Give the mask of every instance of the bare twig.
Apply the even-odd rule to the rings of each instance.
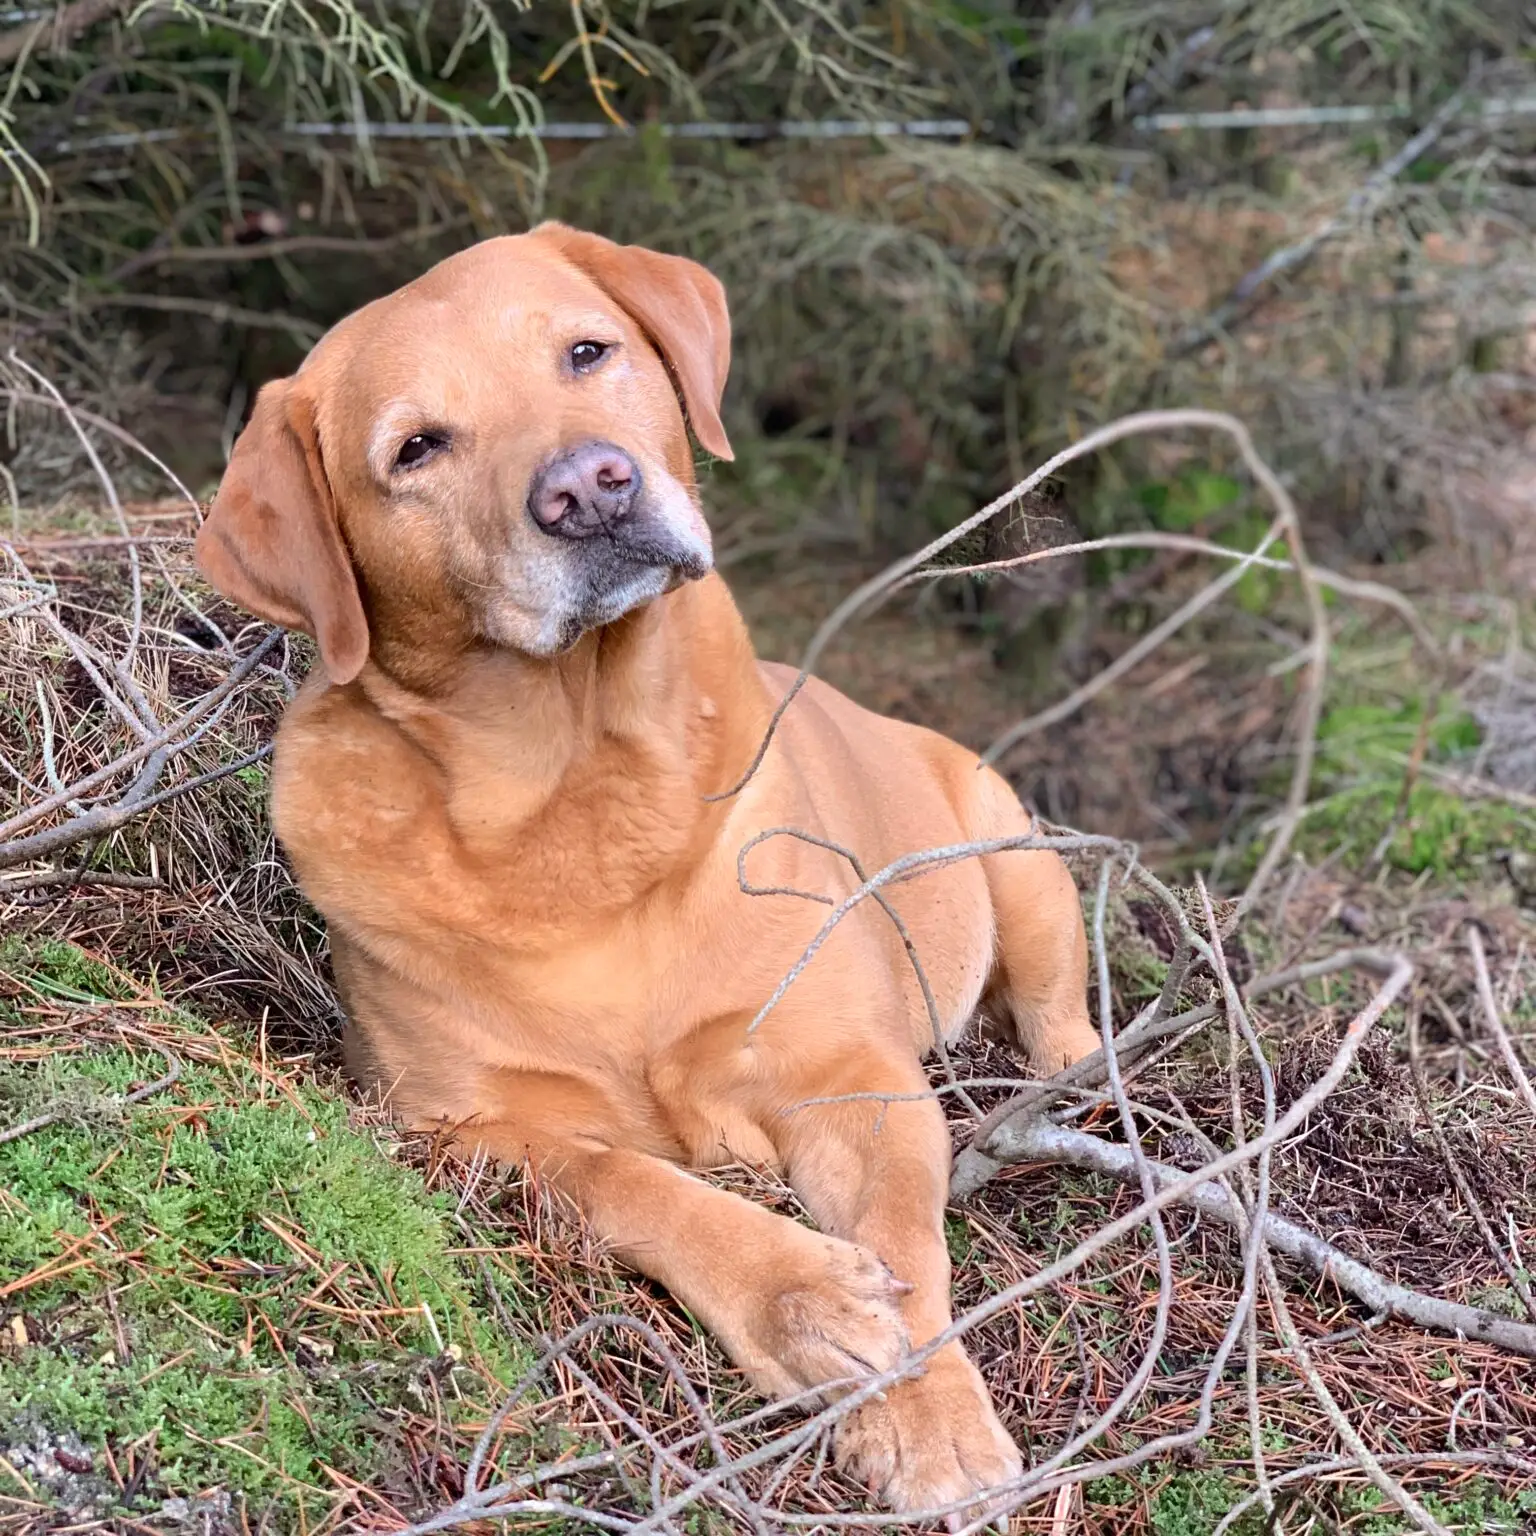
[[[1262,1232],[1268,1245],[1342,1287],[1371,1309],[1436,1332],[1474,1339],[1536,1360],[1536,1327],[1482,1309],[1444,1301],[1393,1283],[1313,1233],[1276,1214],[1265,1216]],[[1046,1118],[1035,1118],[1014,1132],[1019,1161],[1056,1163],[1133,1184],[1138,1178],[1128,1150],[1101,1138],[1055,1125]],[[1232,1196],[1210,1179],[1189,1190],[1179,1201],[1226,1226],[1237,1226],[1241,1213]],[[1156,1162],[1150,1165],[1159,1189],[1187,1176],[1181,1170]]]
[[[1187,356],[1226,331],[1249,309],[1260,289],[1280,275],[1303,267],[1325,243],[1358,220],[1373,212],[1397,178],[1433,147],[1461,112],[1468,93],[1475,85],[1475,76],[1438,108],[1427,124],[1388,159],[1350,195],[1342,210],[1317,226],[1304,239],[1273,253],[1240,280],[1227,299],[1200,323],[1186,331],[1171,350],[1174,357]]]
[[[113,1096],[104,1102],[116,1109],[126,1108],[166,1090],[178,1081],[182,1072],[182,1064],[174,1054],[159,1045],[154,1045],[167,1062],[167,1071],[162,1077],[122,1096]],[[81,1106],[75,1102],[67,1106],[59,1107],[0,1132],[0,1145],[4,1145],[63,1121],[73,1118],[81,1112]]]
[[[0,387],[0,397],[14,402],[41,405],[52,409],[69,411],[80,421],[99,429],[147,460],[175,489],[187,502],[190,510],[201,520],[201,505],[178,475],[157,455],[123,427],[107,418],[76,405],[65,405],[54,396],[15,388]]]
[[[58,792],[20,812],[0,826],[0,869],[48,856],[87,837],[98,836],[115,829],[147,807],[166,765],[205,733],[219,709],[259,667],[283,637],[283,631],[273,628],[231,671],[223,681],[188,707],[181,716],[153,737]],[[117,775],[142,764],[146,765],[118,803],[88,811],[44,832],[23,839],[16,835],[71,802],[93,793]]]
[[[1451,1536],[1445,1527],[1388,1473],[1344,1412],[1313,1363],[1309,1352],[1293,1320],[1268,1247],[1261,1244],[1261,1260],[1271,1307],[1281,1334],[1289,1346],[1293,1364],[1304,1377],[1338,1436],[1376,1487],[1399,1508],[1428,1536]],[[1533,1346],[1536,1346],[1536,1330],[1531,1330]]]
[[[982,760],[995,763],[1026,738],[1067,718],[1134,669],[1154,651],[1237,584],[1284,530],[1278,519],[1271,524],[1252,551],[1194,595],[1097,674],[1065,698],[1009,728],[987,748]]]
[[[1244,550],[1193,535],[1158,531],[1147,531],[1107,536],[1041,548],[1018,555],[964,565],[945,565],[912,572],[891,587],[893,592],[916,584],[963,577],[987,576],[1022,569],[1041,562],[1116,549],[1150,549],[1206,555],[1218,559],[1243,562],[1244,567],[1287,572],[1296,570],[1293,561]],[[1438,658],[1442,648],[1411,600],[1398,590],[1384,584],[1346,576],[1314,563],[1311,570],[1319,586],[1346,596],[1392,608],[1405,623],[1427,656]]]
[[[7,359],[27,374],[63,413],[94,473],[123,538],[127,540],[132,599],[131,625],[124,656],[113,664],[113,671],[129,693],[148,726],[157,726],[159,722],[132,677],[132,671],[143,628],[143,582],[140,561],[114,484],[81,422],[52,381],[25,361],[12,348]]]
[[[869,892],[895,928],[916,978],[928,1018],[933,1046],[949,1082],[972,1113],[980,1113],[956,1077],[937,1003],[927,974],[906,924],[882,890],[872,885]],[[841,845],[794,827],[774,827],[757,834],[739,848],[737,862],[738,885],[744,894],[756,896],[789,895],[827,905],[832,905],[832,899],[822,894],[780,887],[766,888],[753,885],[747,879],[745,871],[747,857],[753,849],[776,837],[785,836],[821,848],[846,860],[861,886],[869,883],[862,863],[852,851]]]
[[[1536,1324],[1536,1301],[1525,1278],[1507,1256],[1460,1160],[1456,1155],[1438,1122],[1430,1095],[1419,1047],[1419,1008],[1416,1002],[1408,1009],[1407,1040],[1410,1069],[1420,1110],[1441,1158],[1478,1230],[1486,1248],[1525,1309],[1532,1322]]]
[[[196,316],[220,323],[259,329],[273,329],[288,332],[300,341],[312,344],[324,334],[324,328],[316,323],[279,311],[255,310],[218,301],[200,299],[186,295],[129,293],[103,293],[80,297],[77,304],[84,309],[127,308]]]
[[[1471,774],[1459,773],[1432,763],[1425,763],[1422,768],[1425,775],[1454,793],[1470,798],[1496,800],[1529,811],[1536,811],[1536,796]]]
[[[961,861],[1002,852],[1026,849],[1052,849],[1058,851],[1081,849],[1122,850],[1125,845],[1118,839],[1081,834],[1055,835],[1031,833],[920,850],[897,859],[864,881],[837,906],[748,1026],[747,1033],[754,1034],[850,911],[888,884]]]
[[[993,1111],[979,1124],[970,1145],[957,1156],[949,1196],[957,1202],[971,1196],[1006,1166],[1031,1158],[1018,1138],[1033,1118],[1042,1115],[1070,1089],[1095,1086],[1106,1080],[1102,1050],[1091,1055],[1048,1080],[1027,1087]],[[1323,976],[1358,967],[1390,975],[1397,959],[1391,953],[1373,949],[1353,949],[1252,980],[1246,989],[1249,998],[1256,998]],[[1159,1012],[1163,1000],[1122,1031],[1115,1042],[1118,1053],[1128,1059],[1163,1039],[1218,1016],[1218,1005],[1211,1002],[1169,1017]]]
[[[1220,986],[1229,1035],[1229,1075],[1234,1146],[1243,1146],[1247,1138],[1235,1036],[1240,1033],[1260,1076],[1263,1107],[1263,1126],[1266,1133],[1272,1128],[1277,1110],[1273,1076],[1242,1002],[1227,963],[1220,931],[1205,881],[1197,874],[1197,886],[1203,913],[1211,963]],[[1222,1186],[1242,1220],[1239,1232],[1243,1247],[1245,1295],[1256,1292],[1266,1224],[1270,1209],[1271,1183],[1270,1155],[1266,1153],[1258,1161],[1256,1186],[1249,1190],[1248,1169],[1240,1170],[1241,1199],[1224,1180]],[[1258,1330],[1256,1309],[1250,1307],[1246,1320],[1245,1386],[1247,1391],[1251,1461],[1266,1511],[1272,1511],[1269,1478],[1264,1456],[1258,1378]],[[1195,943],[1193,935],[1183,928],[1181,942]]]
[[[1482,1467],[1521,1472],[1530,1475],[1536,1472],[1536,1461],[1505,1450],[1467,1451],[1453,1450],[1448,1452],[1398,1453],[1379,1456],[1377,1460],[1382,1467],[1400,1471],[1426,1470],[1438,1467]],[[1272,1488],[1287,1487],[1306,1481],[1360,1470],[1360,1463],[1354,1456],[1345,1456],[1310,1462],[1277,1475],[1272,1479]],[[1259,1496],[1253,1493],[1233,1504],[1212,1532],[1212,1536],[1225,1536],[1259,1501]]]
[[[751,780],[771,746],[777,727],[836,634],[857,616],[873,608],[927,562],[1016,503],[1067,464],[1132,436],[1193,428],[1220,431],[1232,439],[1251,475],[1275,510],[1276,522],[1263,543],[1245,559],[1266,554],[1272,537],[1283,533],[1307,604],[1310,632],[1306,649],[1307,675],[1295,732],[1297,748],[1285,805],[1266,849],[1232,920],[1254,901],[1287,850],[1305,808],[1326,677],[1330,629],[1320,587],[1308,561],[1293,500],[1277,476],[1257,452],[1245,425],[1226,413],[1192,409],[1138,412],[1107,424],[1056,455],[988,505],[915,552],[896,561],[845,598],[819,627],[802,657],[800,673],[775,710],[752,760],[732,786],[707,798],[719,800],[736,795]],[[1186,622],[1230,586],[1236,577],[1230,571],[1179,611],[1179,623]],[[993,744],[983,761],[995,760],[1033,727],[1028,720]],[[1159,638],[1166,638],[1178,625],[1159,626]],[[1137,660],[1151,648],[1143,645]]]
[[[1497,1042],[1500,1054],[1521,1097],[1532,1114],[1536,1116],[1536,1090],[1515,1048],[1494,995],[1481,933],[1475,923],[1468,923],[1466,930],[1466,942],[1473,961],[1477,993],[1485,1023]]]
[[[80,33],[126,8],[122,0],[73,0],[56,12],[36,21],[0,34],[0,65],[9,65],[33,51],[34,47],[50,41],[57,47],[67,47]]]
[[[151,875],[140,875],[110,871],[70,870],[47,870],[14,878],[0,879],[0,899],[12,894],[41,889],[91,887],[139,890],[154,890],[162,888],[162,881]]]
[[[688,121],[647,123],[645,130],[665,139],[756,142],[857,139],[963,140],[973,135],[973,125],[964,119],[939,118],[902,120],[794,119],[771,121]],[[422,142],[525,139],[576,142],[637,137],[636,129],[605,122],[553,121],[512,125],[503,123],[405,122],[356,119],[338,122],[301,121],[273,130],[280,136],[302,140],[333,139]],[[64,156],[209,138],[209,128],[191,125],[99,134],[80,139],[63,138],[46,146],[47,155]]]
[[[246,244],[207,246],[171,245],[155,246],[129,259],[113,272],[117,282],[148,268],[172,265],[236,265],[306,253],[333,253],[339,255],[372,255],[390,252],[406,246],[424,243],[463,226],[466,220],[458,219],[381,237],[306,235],[279,236]]]

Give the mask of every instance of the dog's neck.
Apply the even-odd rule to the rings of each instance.
[[[631,786],[649,777],[659,786],[686,782],[699,798],[730,785],[747,767],[772,710],[748,634],[723,581],[714,575],[680,589],[613,624],[584,636],[569,652],[552,659],[533,658],[510,650],[482,648],[438,668],[430,688],[410,684],[374,660],[357,680],[368,701],[440,766],[456,819],[478,826],[518,824],[577,781],[592,788],[610,773],[621,774]]]

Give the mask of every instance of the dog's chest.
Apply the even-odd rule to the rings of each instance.
[[[784,1039],[833,1047],[847,1029],[875,1027],[906,1049],[931,1043],[931,1026],[905,946],[887,914],[870,900],[844,915],[835,932],[817,939],[830,909],[858,883],[846,859],[792,838],[772,838],[738,868],[738,854],[761,833],[762,815],[738,802],[743,824],[706,838],[698,792],[675,757],[618,748],[544,791],[527,771],[503,771],[486,752],[451,779],[403,748],[398,736],[365,720],[357,729],[285,733],[274,783],[276,823],[309,898],[369,961],[380,1002],[348,1003],[361,1027],[388,1015],[408,1030],[410,1017],[431,1015],[433,1043],[485,1068],[569,1072],[641,1088],[656,1062],[715,1021],[727,1020],[747,1054],[749,1025],[814,944],[817,953],[751,1033],[759,1044]],[[991,941],[980,872],[969,866],[936,871],[887,892],[926,962],[944,1030],[969,1010],[981,985]],[[735,1057],[716,1058],[728,1076]]]
[[[274,781],[274,822],[307,894],[325,915],[359,935],[393,935],[468,964],[477,953],[548,954],[614,930],[637,905],[678,876],[693,834],[681,800],[693,796],[685,762],[639,753],[620,765],[602,760],[552,781],[480,755],[455,763],[452,776],[424,762],[385,732],[324,747],[310,732],[294,732],[281,746]]]

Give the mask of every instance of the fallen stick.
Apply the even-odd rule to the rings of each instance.
[[[1477,994],[1485,1022],[1497,1042],[1501,1056],[1517,1090],[1533,1114],[1536,1114],[1536,1090],[1520,1059],[1508,1030],[1504,1023],[1494,994],[1482,937],[1476,925],[1469,923],[1466,929],[1466,942],[1474,963]]]
[[[968,1198],[1010,1164],[1029,1158],[1021,1149],[1014,1128],[1024,1129],[1074,1089],[1101,1087],[1107,1076],[1102,1048],[1054,1076],[1023,1088],[1021,1092],[989,1112],[954,1162],[949,1195],[955,1203]],[[1131,1063],[1162,1039],[1216,1017],[1220,1006],[1211,1001],[1173,1015],[1168,1012],[1186,976],[1190,958],[1187,953],[1182,963],[1170,967],[1170,983],[1156,1006],[1129,1026],[1116,1038],[1117,1056]],[[1249,1000],[1309,980],[1358,967],[1386,973],[1395,961],[1392,953],[1372,948],[1349,949],[1253,979],[1243,991]]]
[[[1471,78],[1435,112],[1426,125],[1366,179],[1350,196],[1342,210],[1326,219],[1298,242],[1272,253],[1242,278],[1227,299],[1203,320],[1185,331],[1171,349],[1172,357],[1188,357],[1250,313],[1262,289],[1275,278],[1304,266],[1328,240],[1375,212],[1398,177],[1429,151],[1460,114],[1477,77],[1475,69]]]
[[[120,1110],[136,1104],[169,1088],[179,1081],[183,1069],[180,1060],[162,1046],[154,1045],[167,1062],[168,1070],[164,1076],[124,1095],[112,1095],[100,1101],[101,1107]],[[85,1106],[76,1104],[54,1108],[26,1121],[0,1131],[0,1145],[5,1145],[80,1114]]]
[[[1264,1218],[1263,1235],[1267,1245],[1330,1279],[1373,1310],[1433,1331],[1477,1340],[1536,1360],[1536,1327],[1485,1310],[1434,1298],[1391,1282],[1320,1237],[1270,1212]],[[1014,1160],[1052,1163],[1108,1176],[1133,1186],[1141,1179],[1129,1148],[1037,1118],[1013,1129],[1013,1151],[1020,1153]],[[1237,1229],[1244,1215],[1220,1184],[1206,1180],[1188,1191],[1179,1199],[1202,1214]],[[1187,1177],[1185,1171],[1156,1161],[1147,1164],[1159,1189]]]

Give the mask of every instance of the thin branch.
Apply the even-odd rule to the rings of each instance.
[[[124,771],[149,762],[117,806],[96,808],[107,814],[129,805],[129,815],[147,801],[167,763],[206,731],[220,709],[284,637],[284,631],[274,628],[238,663],[221,683],[197,700],[160,733],[71,784],[66,789],[26,808],[0,826],[0,869],[44,857],[87,836],[113,829],[122,822],[82,825],[96,810],[26,839],[15,836],[48,815],[97,790]],[[197,729],[186,737],[182,735],[196,725]]]
[[[147,460],[159,473],[163,475],[187,502],[191,511],[201,520],[201,504],[177,474],[164,461],[132,434],[111,420],[76,405],[66,407],[80,420],[108,434]],[[44,406],[56,410],[60,409],[59,403],[46,395],[17,388],[0,387],[0,398]]]
[[[1251,475],[1274,507],[1278,530],[1284,533],[1307,604],[1310,627],[1306,656],[1308,667],[1296,734],[1298,744],[1285,805],[1268,845],[1234,915],[1234,919],[1252,903],[1287,850],[1304,810],[1324,693],[1330,629],[1320,587],[1308,560],[1294,503],[1281,481],[1258,453],[1244,424],[1226,413],[1194,409],[1138,412],[1112,421],[1056,455],[983,508],[915,552],[899,559],[846,597],[821,624],[806,649],[797,678],[775,710],[750,763],[734,785],[706,799],[719,800],[737,795],[754,776],[771,746],[780,721],[811,675],[829,643],[847,624],[886,598],[907,578],[933,558],[1010,507],[1071,462],[1133,436],[1192,428],[1220,431],[1232,439]],[[993,760],[1013,743],[1007,734],[990,748],[984,760]],[[1254,553],[1266,554],[1267,544]]]
[[[1324,244],[1359,219],[1374,211],[1397,178],[1432,148],[1461,113],[1468,94],[1475,83],[1475,76],[1443,103],[1422,130],[1407,141],[1350,195],[1342,210],[1321,223],[1303,239],[1273,253],[1241,279],[1227,299],[1202,321],[1187,330],[1170,351],[1173,357],[1187,356],[1230,329],[1252,306],[1259,291],[1276,277],[1304,266]]]
[[[76,307],[84,309],[127,308],[197,316],[217,323],[286,331],[302,342],[313,344],[324,334],[324,326],[280,311],[254,310],[222,302],[179,295],[125,293],[121,294],[102,293],[82,296],[75,300]]]
[[[1450,1532],[1416,1499],[1390,1476],[1341,1408],[1316,1367],[1292,1318],[1267,1245],[1262,1245],[1261,1260],[1272,1311],[1282,1337],[1289,1347],[1292,1362],[1303,1377],[1341,1440],[1376,1487],[1428,1536],[1451,1536]]]
[[[872,886],[869,892],[896,930],[918,984],[928,1018],[933,1048],[941,1063],[948,1082],[973,1115],[980,1112],[956,1076],[937,1003],[926,971],[905,922],[882,890]],[[861,862],[851,850],[841,845],[794,827],[783,826],[766,829],[749,839],[738,851],[737,865],[738,887],[745,894],[754,896],[787,895],[832,906],[831,897],[784,887],[769,888],[754,886],[747,880],[745,869],[747,856],[756,847],[776,837],[785,836],[823,849],[845,859],[862,886],[868,880]]]
[[[1149,531],[1114,535],[1032,550],[1020,555],[966,565],[936,567],[913,572],[894,585],[892,592],[917,584],[953,578],[985,576],[1004,573],[1049,560],[1116,549],[1154,549],[1199,554],[1243,563],[1246,567],[1293,573],[1297,567],[1290,560],[1244,550],[1192,535],[1169,532]],[[1311,568],[1318,585],[1343,595],[1393,608],[1411,631],[1416,642],[1430,658],[1438,658],[1443,650],[1412,601],[1396,589],[1379,583],[1346,576],[1314,563]]]
[[[375,121],[355,118],[337,122],[302,121],[273,130],[279,138],[471,142],[479,140],[583,141],[636,138],[640,131],[606,122],[560,121],[515,124]],[[665,139],[745,141],[875,139],[959,140],[971,137],[975,126],[963,119],[926,119],[894,120],[812,119],[760,121],[697,121],[648,123],[644,131]],[[208,138],[211,130],[189,126],[106,133],[78,140],[63,138],[37,151],[56,157]]]
[[[165,884],[155,876],[108,871],[60,870],[55,869],[25,874],[17,878],[0,878],[0,900],[12,894],[43,889],[89,887],[141,890],[160,890]]]
[[[138,1103],[169,1088],[179,1080],[183,1069],[180,1061],[172,1052],[156,1044],[154,1048],[165,1058],[168,1070],[162,1077],[123,1096],[113,1096],[106,1102],[116,1109],[123,1109]],[[61,1106],[0,1132],[0,1145],[8,1144],[47,1127],[75,1117],[82,1112],[79,1104]]]
[[[1034,1118],[1044,1114],[1070,1090],[1099,1086],[1107,1078],[1102,1049],[1047,1080],[1031,1085],[989,1113],[974,1133],[971,1144],[956,1157],[950,1188],[950,1201],[958,1202],[970,1197],[1005,1167],[1029,1159],[1018,1138]],[[1329,974],[1356,967],[1389,974],[1399,959],[1388,951],[1355,948],[1254,979],[1244,990],[1251,1000]],[[1169,1017],[1155,1006],[1120,1032],[1115,1043],[1121,1059],[1132,1059],[1159,1041],[1218,1016],[1219,1004],[1208,1003]]]
[[[10,65],[33,50],[35,46],[50,42],[56,47],[67,48],[78,35],[103,20],[125,9],[124,0],[75,0],[70,4],[36,21],[0,34],[0,65]]]
[[[13,347],[7,356],[11,364],[21,369],[57,406],[64,415],[95,475],[123,538],[130,541],[127,545],[132,599],[130,630],[124,656],[111,667],[119,681],[127,690],[147,727],[157,727],[159,722],[141,691],[133,681],[132,670],[142,635],[144,596],[141,564],[113,481],[78,417],[53,382],[21,357]]]
[[[1466,930],[1466,943],[1473,960],[1477,994],[1485,1022],[1496,1040],[1501,1056],[1517,1090],[1532,1114],[1536,1116],[1536,1091],[1515,1048],[1494,995],[1481,933],[1475,923],[1468,923]]]
[[[992,743],[982,755],[983,762],[994,763],[1027,738],[1077,713],[1081,708],[1134,669],[1156,649],[1224,595],[1242,579],[1284,530],[1279,519],[1275,520],[1250,552],[1239,556],[1236,564],[1205,586],[1097,674],[1060,701],[1012,726]]]
[[[1430,1095],[1421,1055],[1419,1037],[1419,1007],[1416,1002],[1408,1011],[1407,1028],[1408,1057],[1417,1100],[1422,1116],[1444,1164],[1478,1230],[1486,1248],[1532,1321],[1536,1324],[1536,1301],[1525,1278],[1506,1255],[1470,1180],[1439,1124]]]
[[[1445,1467],[1485,1467],[1536,1475],[1536,1461],[1505,1450],[1453,1451],[1448,1452],[1396,1453],[1379,1456],[1377,1460],[1381,1466],[1403,1471]],[[1287,1487],[1305,1481],[1360,1470],[1360,1462],[1353,1455],[1305,1463],[1273,1477],[1272,1488]],[[1230,1508],[1212,1532],[1210,1536],[1225,1536],[1259,1501],[1258,1494],[1243,1497]]]
[[[207,246],[170,245],[150,248],[128,259],[112,276],[119,281],[140,271],[159,266],[190,264],[237,265],[298,254],[323,252],[350,255],[375,255],[426,242],[459,228],[467,221],[460,219],[381,237],[302,235],[279,237],[243,244]]]
[[[1322,1238],[1276,1214],[1265,1216],[1262,1235],[1270,1246],[1341,1287],[1370,1308],[1435,1332],[1471,1338],[1536,1360],[1536,1327],[1492,1312],[1434,1298],[1395,1283],[1347,1255]],[[1129,1150],[1114,1143],[1037,1117],[1014,1132],[1019,1161],[1055,1163],[1135,1185],[1139,1179]],[[1242,1212],[1233,1197],[1209,1178],[1179,1197],[1179,1202],[1227,1226],[1236,1227]],[[1184,1171],[1156,1161],[1150,1165],[1159,1190],[1189,1177]]]
[[[1084,834],[1054,835],[1030,833],[932,848],[901,856],[867,879],[836,907],[746,1029],[748,1034],[755,1033],[850,911],[888,884],[955,863],[1002,852],[1029,849],[1122,851],[1126,845],[1119,839]]]

